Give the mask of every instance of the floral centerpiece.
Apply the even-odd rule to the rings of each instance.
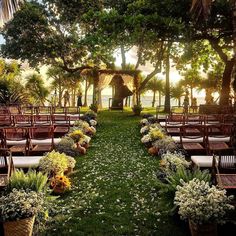
[[[161,129],[160,129],[157,127],[153,128],[151,127],[149,132],[150,138],[151,136],[151,141],[154,141],[159,139],[163,139],[165,136]]]
[[[149,124],[149,122],[147,118],[145,118],[141,120],[140,123],[140,124],[144,126]]]
[[[64,192],[69,190],[71,187],[71,183],[68,177],[64,176],[63,176],[58,175],[54,177],[51,181],[51,186],[54,192],[59,194],[64,193]]]
[[[228,210],[235,209],[231,204],[230,206],[230,201],[233,197],[227,197],[225,190],[219,189],[215,186],[210,186],[207,182],[199,180],[195,178],[187,183],[182,182],[182,186],[177,186],[177,190],[175,196],[174,202],[179,208],[179,213],[182,219],[189,219],[190,227],[192,235],[204,235],[204,233],[199,231],[204,227],[205,223],[207,228],[211,228],[211,224],[214,225],[212,234],[207,233],[210,235],[216,235],[216,223],[223,223],[223,218]],[[200,225],[200,228],[197,226]]]
[[[75,143],[79,142],[81,138],[85,137],[84,136],[84,132],[83,134],[82,130],[78,129],[76,130],[75,130],[68,134],[69,137],[73,139]]]
[[[97,121],[93,119],[92,118],[89,122],[91,126],[95,127],[96,125],[97,127]]]
[[[154,142],[153,143],[153,147],[157,150],[159,155],[162,154],[169,152],[174,152],[178,150],[178,146],[171,137],[167,136],[162,139],[157,140]]]
[[[168,151],[166,152],[168,153],[163,154],[161,158],[160,164],[160,168],[166,173],[170,173],[171,171],[175,171],[181,168],[187,168],[189,167],[191,163],[185,160],[184,154],[176,152],[172,153]]]
[[[48,173],[51,176],[60,174],[63,175],[66,170],[67,172],[68,168],[70,168],[75,166],[75,159],[66,155],[67,154],[56,152],[57,151],[54,151],[47,153],[44,157],[40,159],[39,165],[39,169],[44,173]]]
[[[80,139],[81,140],[77,143],[83,147],[85,147],[87,149],[89,146],[90,140],[91,142],[91,137],[90,137],[86,135],[84,135],[84,137]]]
[[[149,130],[150,129],[148,125],[143,126],[140,130],[140,132],[143,136],[144,135],[148,134]]]
[[[4,235],[10,236],[11,235],[21,235],[28,236],[32,235],[32,233],[35,217],[38,213],[43,211],[44,201],[45,197],[43,193],[38,193],[34,191],[19,189],[21,190],[13,189],[9,194],[4,196],[0,197],[0,212],[1,210],[0,219],[4,224]]]
[[[144,135],[141,139],[141,142],[147,146],[149,146],[150,145],[152,140],[151,139],[150,135],[148,134]]]

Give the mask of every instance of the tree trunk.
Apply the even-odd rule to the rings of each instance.
[[[178,106],[181,107],[181,97],[179,97],[178,100]]]
[[[85,84],[85,88],[84,101],[83,107],[87,107],[87,97],[89,86],[90,88],[90,82],[89,84],[86,78]]]
[[[59,84],[58,93],[59,101],[58,102],[58,106],[61,107],[62,107],[62,94],[63,92],[61,84]]]
[[[161,91],[159,91],[159,108],[161,105]]]
[[[191,85],[190,90],[190,97],[191,101],[190,106],[192,106],[193,94],[193,87]]]
[[[164,112],[169,113],[170,113],[170,51],[171,43],[169,43],[166,54],[166,80],[165,97],[165,105]]]
[[[220,103],[219,101],[220,106],[228,106],[229,102],[230,86],[232,74],[234,63],[234,58],[232,59],[227,61],[225,65],[225,69],[223,75],[221,88],[220,97]]]
[[[123,70],[125,69],[126,65],[126,59],[124,45],[121,45],[120,50],[121,48],[121,54],[122,62],[121,66]]]
[[[153,96],[152,107],[156,106],[155,105],[156,99],[156,91],[153,91]]]
[[[125,100],[125,107],[129,106],[128,105],[128,98],[130,97],[126,97]]]

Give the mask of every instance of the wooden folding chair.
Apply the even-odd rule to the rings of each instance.
[[[179,135],[180,131],[180,127],[182,127],[185,123],[185,116],[182,114],[172,114],[167,116],[167,119],[165,127],[167,134],[172,135]]]
[[[29,153],[35,152],[39,152],[42,153],[52,151],[54,147],[54,127],[52,126],[37,126],[35,127],[31,127],[29,130]]]
[[[222,152],[226,153],[228,151],[230,152],[232,148],[231,149],[232,143],[232,125],[220,125],[214,124],[216,125],[210,125],[206,126],[206,139],[207,153],[210,154],[222,154]],[[216,132],[217,129],[219,129],[219,132]]]
[[[8,127],[13,125],[13,123],[12,116],[9,114],[2,114],[1,112],[0,117],[0,127]]]
[[[187,151],[188,153],[197,152],[205,153],[205,146],[204,148],[205,140],[205,133],[204,126],[200,125],[185,125],[180,128],[180,143],[183,149]]]
[[[28,129],[24,127],[12,127],[10,128],[5,128],[3,129],[4,141],[4,147],[9,149],[12,153],[22,153],[25,155],[29,154],[28,153],[29,145],[28,133]]]
[[[0,149],[0,188],[5,187],[6,187],[9,182],[9,179],[14,170],[14,166],[11,153],[9,150],[5,149]]]
[[[221,187],[222,188],[229,190],[235,190],[236,188],[236,156],[234,155],[227,155],[221,156],[220,154],[218,164],[218,166],[215,157],[214,155],[213,157],[213,176],[215,183]]]

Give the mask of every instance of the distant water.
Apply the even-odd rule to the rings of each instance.
[[[141,99],[141,103],[143,107],[151,107],[152,105],[152,96],[142,96]],[[104,108],[108,108],[109,106],[109,98],[111,98],[111,96],[109,95],[102,95],[102,107]],[[203,97],[198,97],[197,100],[197,105],[204,104],[205,104],[205,101]],[[171,106],[178,106],[178,101],[173,99],[171,99]],[[88,104],[89,106],[92,102],[92,96],[90,95],[88,95]],[[159,105],[159,101],[157,97],[156,101],[155,106],[157,106]],[[163,105],[165,100],[164,101],[164,97],[162,97],[161,100],[161,105]],[[184,98],[182,98],[181,101],[182,104]],[[131,99],[131,107],[132,105],[132,97]],[[83,103],[83,100],[82,101]]]

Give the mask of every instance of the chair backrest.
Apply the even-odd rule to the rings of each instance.
[[[182,114],[172,114],[167,116],[167,122],[165,123],[169,124],[173,124],[171,123],[176,124],[184,124],[185,122],[185,116]]]
[[[70,125],[70,117],[66,115],[54,115],[56,114],[52,115],[52,124],[55,125]]]
[[[41,126],[43,125],[47,125],[47,126],[52,124],[51,117],[51,115],[33,115],[33,125],[37,125]]]
[[[4,139],[7,140],[18,141],[23,140],[27,140],[28,138],[28,129],[23,127],[13,127],[9,128],[5,128],[3,129],[4,135]]]
[[[198,139],[199,139],[203,140],[201,142],[205,143],[205,127],[201,125],[197,125],[187,124],[189,125],[185,125],[181,127],[180,128],[180,143],[183,143],[183,138],[186,138],[194,141]]]
[[[54,127],[52,126],[35,126],[37,127],[33,127],[29,128],[29,135],[30,139],[36,139],[41,140],[51,138],[53,139],[54,137]]]
[[[14,122],[15,126],[32,126],[32,116],[30,115],[25,115],[19,114],[21,115],[17,114],[19,115],[14,115]]]
[[[7,126],[11,126],[13,124],[12,117],[10,114],[0,114],[0,127]]]
[[[193,114],[189,115],[189,114],[185,116],[185,124],[191,124],[189,125],[194,124],[192,125],[196,124],[200,124],[199,125],[203,124],[204,120],[204,117],[201,115],[195,114],[191,115]]]

